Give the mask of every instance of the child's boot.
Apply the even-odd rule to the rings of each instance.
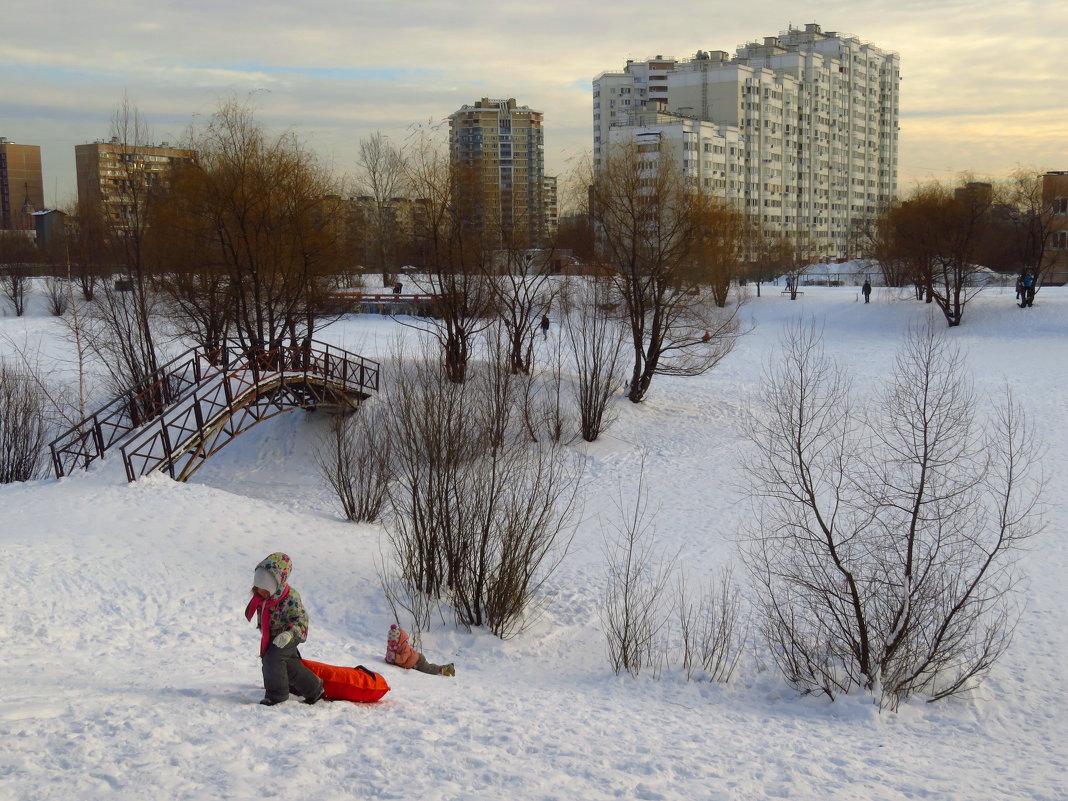
[[[455,677],[455,668],[453,663],[449,663],[441,666],[439,672],[441,676]]]

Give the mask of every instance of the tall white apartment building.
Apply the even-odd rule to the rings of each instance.
[[[732,200],[768,235],[784,234],[815,249],[824,258],[852,256],[850,233],[858,223],[872,217],[896,196],[900,67],[898,55],[844,33],[824,32],[814,23],[738,47],[734,57],[723,51],[698,51],[692,59],[677,60],[660,56],[640,62],[628,61],[623,71],[602,73],[593,80],[594,165],[601,168],[613,143],[640,141],[646,150],[656,142],[675,154],[684,173],[694,185],[711,194]]]

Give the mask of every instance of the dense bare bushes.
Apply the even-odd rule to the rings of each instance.
[[[405,358],[398,352],[388,383],[389,395],[381,399],[380,419],[357,428],[361,441],[339,437],[324,468],[346,508],[360,505],[348,496],[355,485],[368,497],[388,483],[387,533],[391,564],[380,570],[387,595],[395,606],[407,609],[421,626],[431,606],[446,603],[461,626],[485,626],[503,639],[515,635],[527,625],[539,589],[557,566],[570,544],[582,463],[548,435],[531,441],[528,377],[512,373],[505,341],[499,353],[490,347],[490,360],[472,364],[468,382],[452,382],[438,358],[425,347],[419,358]],[[371,438],[389,442],[389,472],[378,463],[360,473],[358,448],[367,448]]]
[[[316,460],[322,476],[338,497],[346,519],[356,522],[369,522],[379,520],[387,500],[388,486],[392,473],[390,440],[386,431],[386,412],[381,405],[373,402],[357,409],[354,414],[335,417],[331,422],[330,435],[316,453]]]
[[[44,465],[44,455],[48,437],[46,417],[46,400],[36,380],[0,362],[0,484],[29,480],[40,476]]]

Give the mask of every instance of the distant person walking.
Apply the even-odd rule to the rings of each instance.
[[[1032,307],[1035,294],[1035,276],[1031,273],[1026,273],[1022,276],[1021,299],[1020,308]]]
[[[547,315],[543,315],[540,322],[540,326],[543,333],[543,339],[547,339],[547,333],[550,325],[550,321]]]
[[[864,301],[867,305],[869,302],[872,289],[870,282],[866,279],[862,287],[862,292],[864,296]]]

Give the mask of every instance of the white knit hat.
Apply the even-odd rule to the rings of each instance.
[[[254,577],[254,587],[265,589],[272,595],[278,591],[278,582],[272,573],[266,569],[261,567],[256,569]]]

